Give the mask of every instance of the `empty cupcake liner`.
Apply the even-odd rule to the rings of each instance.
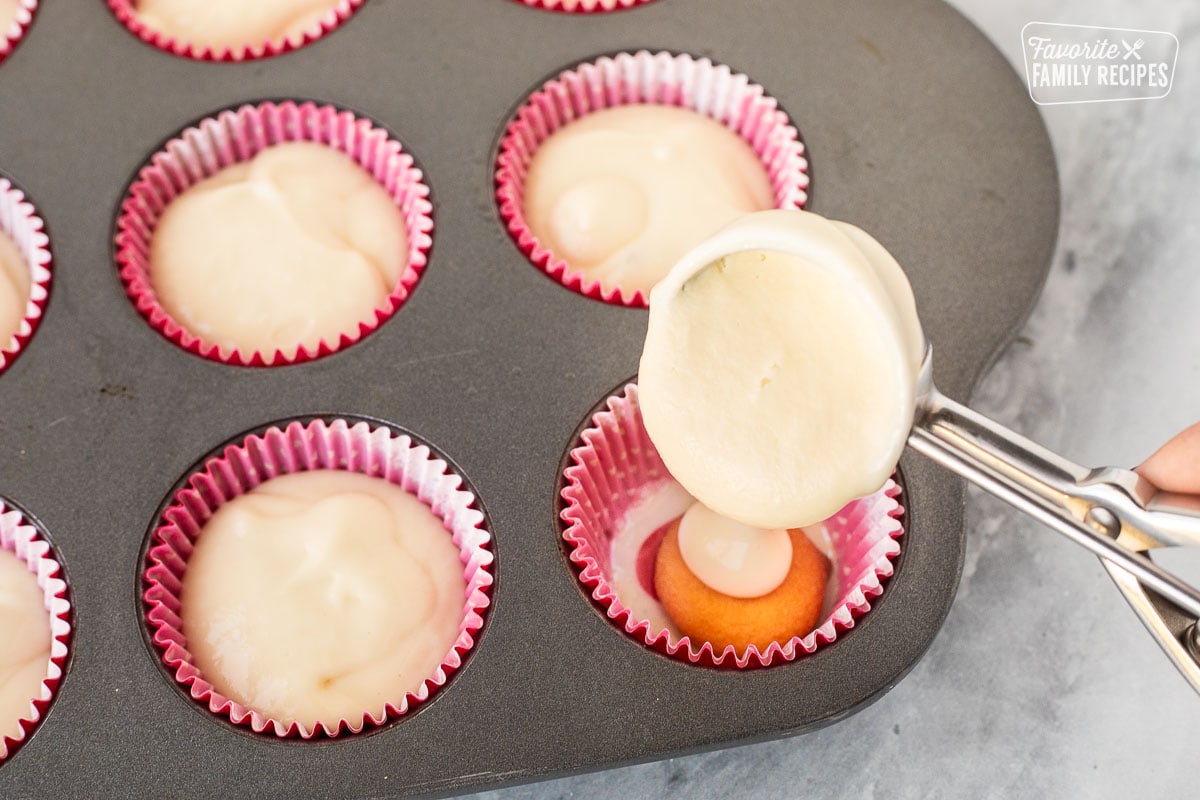
[[[29,712],[20,720],[20,732],[15,738],[0,734],[0,766],[29,738],[45,715],[64,677],[72,636],[72,607],[69,590],[62,567],[49,543],[35,526],[29,522],[21,512],[0,501],[0,549],[9,551],[25,564],[43,592],[45,607],[49,613],[51,642],[50,657],[38,696],[30,698]]]
[[[15,336],[6,342],[0,341],[0,375],[13,363],[33,335],[41,321],[49,295],[52,257],[44,223],[22,191],[14,186],[8,179],[0,177],[0,230],[14,242],[30,271],[30,296],[27,301],[24,317]]]
[[[731,645],[717,653],[710,643],[693,641],[636,613],[618,595],[613,583],[611,552],[629,513],[650,494],[672,480],[642,424],[637,386],[629,383],[621,393],[608,397],[605,409],[596,413],[581,437],[581,444],[571,451],[561,495],[566,504],[561,513],[570,560],[577,567],[579,580],[610,621],[633,639],[653,649],[692,664],[730,668],[763,667],[795,660],[835,641],[839,632],[854,627],[856,619],[871,610],[870,600],[883,592],[883,581],[893,574],[893,563],[900,552],[899,539],[902,535],[900,488],[893,480],[875,494],[852,502],[824,523],[832,554],[831,609],[815,630],[787,641],[772,643],[764,652],[753,646],[739,653]]]
[[[239,62],[277,56],[306,46],[316,41],[339,27],[361,7],[365,0],[342,0],[320,20],[319,27],[306,32],[300,40],[285,40],[281,42],[265,42],[234,47],[212,47],[205,45],[197,45],[158,31],[146,24],[137,14],[134,0],[107,0],[110,10],[125,27],[141,40],[159,49],[177,56],[205,61],[222,62]]]
[[[600,13],[627,9],[653,2],[653,0],[517,0],[525,5],[548,10],[569,13]]]
[[[384,427],[339,419],[328,422],[317,419],[306,424],[298,421],[245,437],[199,467],[171,499],[151,537],[143,579],[146,619],[151,637],[165,665],[183,691],[214,714],[228,718],[233,724],[281,737],[333,737],[379,726],[405,715],[443,688],[474,646],[490,601],[492,553],[491,537],[474,495],[464,487],[464,479],[426,446]],[[221,505],[279,475],[318,469],[340,469],[386,479],[418,497],[441,519],[459,550],[466,581],[463,616],[456,642],[435,672],[419,688],[356,720],[339,719],[320,722],[314,729],[273,719],[225,696],[208,682],[195,664],[182,626],[180,594],[187,563],[205,524]]]
[[[155,153],[134,179],[122,203],[116,227],[115,258],[126,292],[152,327],[181,348],[211,360],[239,366],[276,366],[309,361],[336,352],[364,338],[390,317],[406,301],[425,268],[432,243],[433,224],[430,191],[413,159],[387,131],[367,119],[329,105],[269,101],[220,112],[184,130]],[[408,239],[408,263],[397,285],[370,319],[359,323],[357,330],[343,333],[336,342],[323,340],[314,350],[301,346],[293,357],[282,352],[228,351],[185,330],[158,302],[150,277],[149,248],[159,218],[169,203],[190,187],[232,165],[249,160],[263,150],[276,144],[301,141],[321,143],[350,156],[388,192],[403,215]]]
[[[540,145],[556,131],[579,118],[596,111],[625,105],[650,104],[677,106],[693,110],[718,121],[741,136],[759,156],[770,179],[777,209],[804,208],[809,182],[803,142],[776,100],[746,76],[711,61],[686,54],[641,51],[602,58],[565,71],[536,90],[517,111],[501,141],[497,163],[496,191],[500,214],[514,240],[533,264],[570,289],[591,298],[634,307],[647,307],[648,299],[644,292],[619,286],[605,287],[551,252],[530,229],[524,216],[524,186],[534,154]]]

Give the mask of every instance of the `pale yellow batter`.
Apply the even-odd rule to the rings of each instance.
[[[783,582],[790,569],[793,553],[791,539],[786,529],[765,530],[742,524],[722,516],[700,503],[695,503],[683,515],[679,523],[678,537],[680,552],[684,562],[691,572],[709,587],[728,596],[740,598],[754,598],[769,594]]]
[[[198,47],[207,47],[218,50],[257,46],[266,43],[280,45],[287,41],[297,45],[307,33],[319,33],[321,23],[339,4],[339,0],[133,0],[137,16],[152,30]]]
[[[552,253],[606,288],[649,291],[687,251],[742,214],[773,207],[774,200],[768,174],[751,147],[735,133],[713,119],[687,109],[656,105],[635,105],[608,109],[585,116],[552,134],[534,154],[525,186],[524,210],[530,230]]]
[[[202,531],[185,573],[181,599],[184,632],[200,672],[223,694],[275,720],[300,723],[311,730],[321,721],[331,726],[343,719],[358,724],[366,713],[381,715],[386,703],[396,704],[433,674],[457,639],[464,608],[466,585],[458,549],[439,518],[416,497],[385,480],[343,471],[312,471],[278,477],[221,507]]]
[[[20,721],[31,717],[33,700],[40,696],[41,682],[47,677],[51,650],[51,630],[49,614],[45,607],[44,594],[38,585],[36,576],[11,551],[0,548],[0,736],[18,737],[20,730]]]
[[[639,372],[640,401],[646,429],[672,475],[696,498],[720,514],[749,526],[766,529],[801,527],[828,518],[849,501],[878,490],[893,472],[913,422],[916,378],[924,341],[910,286],[900,267],[876,241],[856,228],[803,211],[770,211],[737,221],[683,258],[651,295],[649,326]]]
[[[4,37],[8,34],[15,23],[17,14],[21,6],[20,0],[0,0],[0,45],[2,45]]]
[[[304,142],[273,146],[247,162],[230,167],[188,189],[168,205],[152,237],[150,276],[154,291],[165,310],[190,333],[220,348],[227,357],[233,350],[294,357],[302,345],[312,350],[323,340],[336,345],[340,335],[356,333],[360,323],[373,322],[374,314],[397,285],[407,262],[407,240],[403,216],[387,192],[348,156],[323,145]]]

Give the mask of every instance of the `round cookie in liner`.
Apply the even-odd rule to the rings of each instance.
[[[9,20],[0,20],[0,63],[1,65],[22,40],[27,32],[39,7],[39,0],[19,0],[15,16]]]
[[[19,734],[15,737],[0,734],[0,768],[34,733],[40,722],[44,719],[65,675],[73,633],[71,592],[59,558],[45,536],[22,511],[0,500],[0,550],[8,551],[26,566],[43,592],[44,606],[50,617],[50,655],[38,695],[30,698],[29,710],[19,721]]]
[[[871,609],[871,599],[880,595],[900,553],[903,511],[899,503],[900,487],[894,480],[872,495],[851,502],[823,524],[833,558],[829,597],[821,622],[812,632],[770,645],[765,651],[753,646],[739,653],[731,645],[718,652],[708,641],[694,641],[663,624],[666,615],[638,613],[618,595],[613,576],[614,543],[621,536],[631,512],[655,493],[676,486],[645,431],[641,418],[636,384],[631,384],[607,399],[604,409],[597,411],[571,451],[563,477],[562,536],[582,587],[613,625],[639,643],[690,664],[728,668],[764,667],[789,662],[836,641],[840,632],[853,628],[856,620]],[[642,541],[633,543],[639,550],[654,532],[645,529]],[[644,610],[647,602],[644,596],[634,603]]]
[[[305,31],[302,37],[249,44],[235,47],[211,47],[192,43],[158,31],[143,22],[137,13],[135,0],[107,0],[108,8],[128,30],[143,41],[165,52],[181,57],[214,62],[240,62],[277,56],[309,45],[338,28],[362,6],[365,0],[341,0],[312,28]]]
[[[186,128],[150,157],[129,186],[116,222],[115,259],[128,296],[152,327],[173,343],[204,358],[238,366],[277,366],[314,360],[355,344],[381,325],[405,303],[424,270],[432,243],[433,222],[429,188],[412,158],[389,132],[370,120],[330,105],[291,101],[266,101],[220,112]],[[407,263],[396,286],[368,320],[361,320],[356,329],[343,332],[336,341],[322,340],[316,348],[298,347],[294,357],[279,350],[272,352],[229,350],[192,333],[171,317],[156,297],[150,275],[150,248],[155,228],[165,208],[188,188],[230,166],[247,161],[270,146],[289,142],[312,142],[326,145],[350,157],[386,190],[402,214],[408,241]]]
[[[306,739],[359,733],[405,716],[446,686],[476,643],[490,605],[493,557],[490,533],[477,498],[450,464],[411,436],[366,421],[320,418],[305,422],[278,423],[238,439],[191,471],[182,487],[173,494],[151,532],[142,582],[148,632],[162,663],[183,692],[214,714],[259,733]],[[201,674],[190,651],[180,615],[182,581],[194,544],[206,523],[221,505],[246,493],[273,477],[316,469],[341,469],[387,480],[420,499],[440,519],[458,550],[466,583],[462,616],[456,641],[434,673],[426,677],[418,689],[391,700],[381,708],[365,711],[361,719],[323,720],[312,728],[271,718],[222,694]]]
[[[0,232],[12,240],[30,272],[30,295],[26,302],[24,315],[17,332],[8,342],[0,342],[0,376],[17,359],[39,326],[48,301],[52,272],[52,256],[44,222],[24,193],[7,178],[0,174]]]
[[[537,8],[565,13],[602,13],[629,9],[649,3],[654,0],[516,0],[524,5]]]
[[[568,288],[593,299],[635,307],[646,307],[649,299],[643,290],[604,285],[553,253],[530,229],[524,213],[524,185],[536,150],[555,132],[591,112],[628,105],[666,105],[692,110],[719,122],[742,137],[760,159],[771,184],[775,207],[783,209],[803,208],[807,201],[808,169],[804,144],[776,100],[746,76],[702,57],[664,52],[639,51],[603,57],[562,72],[532,93],[514,114],[500,143],[495,178],[499,213],[514,241],[533,264]]]

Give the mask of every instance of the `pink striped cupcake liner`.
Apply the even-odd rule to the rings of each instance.
[[[409,436],[363,421],[296,421],[247,436],[203,463],[174,495],[152,533],[143,576],[143,596],[149,633],[162,661],[183,692],[214,714],[259,733],[305,739],[356,734],[406,716],[445,687],[473,648],[491,602],[492,564],[491,536],[475,496],[447,462]],[[417,689],[363,714],[363,718],[322,721],[311,729],[299,723],[273,719],[225,695],[207,681],[196,664],[183,631],[180,595],[189,557],[204,526],[220,506],[276,476],[317,469],[340,469],[385,479],[417,497],[441,519],[458,550],[467,582],[458,637],[438,668]]]
[[[37,696],[31,697],[28,711],[19,721],[19,731],[16,736],[0,735],[0,767],[28,740],[46,714],[63,680],[70,650],[72,633],[72,607],[69,588],[61,565],[52,547],[42,534],[21,512],[0,501],[0,550],[8,551],[25,564],[43,593],[45,607],[50,617],[50,657]]]
[[[365,0],[342,0],[334,7],[330,9],[314,28],[305,32],[301,38],[248,44],[237,47],[216,47],[194,44],[157,31],[142,21],[137,12],[135,0],[107,0],[110,10],[127,29],[141,40],[165,52],[181,57],[210,62],[240,62],[277,56],[309,45],[338,28],[362,6]]]
[[[327,104],[267,101],[221,112],[182,131],[149,159],[127,191],[116,226],[116,263],[127,294],[152,328],[183,349],[208,359],[238,366],[276,366],[306,362],[334,353],[361,340],[381,325],[405,303],[424,270],[432,243],[433,222],[429,188],[412,158],[388,132],[371,121]],[[185,329],[160,305],[151,282],[149,256],[153,232],[165,208],[187,189],[227,167],[248,160],[272,145],[300,141],[324,144],[352,158],[388,192],[403,215],[409,244],[408,263],[397,285],[369,320],[360,321],[356,330],[343,332],[336,341],[322,340],[316,348],[299,347],[295,353],[227,350]]]
[[[16,246],[30,272],[30,293],[19,329],[7,342],[0,341],[0,376],[16,360],[34,334],[42,319],[49,296],[52,256],[44,222],[21,190],[17,188],[6,178],[0,176],[0,233],[9,237]]]
[[[599,13],[622,10],[632,8],[652,2],[654,0],[516,0],[527,6],[566,13]]]
[[[15,15],[12,19],[0,20],[0,64],[2,64],[24,37],[32,22],[39,5],[39,0],[19,0],[18,8]]]
[[[741,653],[731,645],[718,652],[711,643],[682,636],[663,621],[668,619],[653,597],[652,553],[638,558],[639,598],[619,596],[614,582],[614,555],[618,549],[644,553],[656,544],[653,531],[628,531],[627,520],[646,499],[669,485],[682,494],[668,472],[642,425],[637,386],[629,383],[622,392],[609,397],[603,410],[596,413],[571,454],[563,476],[563,534],[580,583],[613,625],[640,644],[690,664],[735,669],[761,667],[790,662],[836,641],[839,633],[850,629],[871,607],[871,600],[882,593],[886,579],[892,575],[903,532],[899,485],[893,480],[874,494],[851,502],[823,524],[833,564],[824,617],[815,630],[771,645],[764,651],[752,645]],[[630,546],[620,540],[624,534],[644,537]]]
[[[770,179],[777,209],[802,209],[807,201],[808,173],[803,142],[779,105],[763,88],[728,67],[686,54],[641,51],[600,58],[565,71],[530,95],[509,124],[500,145],[495,181],[499,212],[513,240],[534,265],[570,289],[591,298],[632,307],[646,307],[649,301],[644,291],[616,286],[604,286],[550,251],[529,228],[524,211],[524,186],[534,155],[541,144],[562,127],[590,113],[623,105],[656,104],[688,108],[718,121],[741,136],[758,155]]]

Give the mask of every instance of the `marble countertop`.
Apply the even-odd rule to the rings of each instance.
[[[475,795],[478,800],[674,797],[828,798],[1180,798],[1196,796],[1200,700],[1164,657],[1092,556],[990,497],[972,489],[967,498],[968,551],[958,598],[940,635],[918,667],[882,700],[843,723],[800,737]],[[1160,101],[1043,107],[1059,163],[1064,204],[1058,250],[1044,294],[1024,330],[980,385],[973,407],[1083,464],[1134,464],[1200,415],[1200,140],[1196,134],[1200,98],[1190,79],[1200,73],[1200,4],[1174,0],[953,0],[997,45],[1018,69],[1023,71],[1019,32],[1031,20],[1173,31],[1181,41],[1174,92]],[[1200,584],[1200,553],[1177,553],[1169,565]]]

